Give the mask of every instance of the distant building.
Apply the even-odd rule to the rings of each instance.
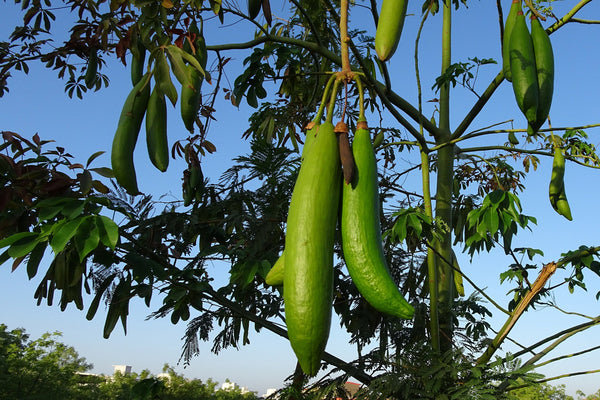
[[[344,388],[348,394],[348,398],[353,399],[354,399],[356,394],[362,385],[357,383],[347,381],[344,385]]]
[[[119,372],[122,374],[127,374],[131,373],[132,367],[133,366],[125,365],[113,365],[114,370],[113,374]]]
[[[267,392],[261,397],[266,398],[270,396],[271,396],[277,392],[277,389],[273,388],[269,388],[265,391]]]
[[[246,387],[242,387],[240,388],[236,383],[227,381],[221,385],[221,390],[228,391],[232,391],[238,389],[240,390],[241,394],[245,394],[250,392],[249,391]]]

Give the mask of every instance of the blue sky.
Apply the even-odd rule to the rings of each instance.
[[[33,297],[39,276],[29,283],[22,267],[12,274],[7,263],[0,268],[0,322],[12,327],[23,326],[34,338],[47,331],[62,331],[65,341],[95,366],[94,372],[111,373],[113,364],[131,364],[136,372],[146,368],[158,374],[165,362],[175,367],[180,354],[185,325],[174,326],[167,320],[144,320],[149,311],[140,301],[132,305],[126,337],[118,327],[108,341],[102,338],[103,314],[90,322],[74,306],[61,313],[58,307],[36,306]],[[0,129],[14,131],[27,138],[38,132],[43,139],[51,138],[82,161],[99,149],[108,153],[96,160],[96,166],[109,165],[109,151],[122,103],[130,89],[129,72],[119,63],[111,60],[107,69],[111,82],[108,88],[86,95],[83,100],[68,98],[54,72],[32,64],[29,76],[16,72],[9,82],[10,93],[0,99]],[[566,180],[574,221],[568,222],[553,211],[548,203],[547,190],[551,164],[544,159],[538,170],[530,174],[526,181],[528,188],[521,196],[525,214],[536,216],[538,224],[532,233],[525,232],[516,240],[519,245],[541,248],[545,253],[538,262],[554,261],[563,252],[582,245],[598,245],[600,212],[596,200],[600,172],[573,166],[567,166]],[[555,127],[600,123],[600,75],[597,25],[569,24],[552,36],[556,61],[555,95],[550,116]],[[279,387],[295,365],[291,349],[282,338],[266,331],[250,335],[251,345],[239,350],[229,349],[216,356],[210,353],[210,343],[202,345],[200,354],[187,369],[176,367],[188,377],[223,381],[227,378],[261,394],[271,387]],[[467,11],[462,7],[454,16],[452,62],[465,62],[471,57],[499,59],[500,53],[495,2],[471,0]],[[229,165],[232,157],[244,153],[249,144],[240,140],[251,110],[243,104],[238,110],[223,100],[217,107],[216,121],[209,138],[219,150],[203,160],[204,172],[215,180]],[[410,101],[415,101],[413,45],[419,19],[419,1],[409,4],[409,13],[400,46],[389,64],[393,83],[398,93]],[[460,256],[461,268],[491,295],[506,305],[508,285],[500,286],[498,276],[511,261],[502,254],[495,252],[476,257],[472,265],[467,257]],[[163,174],[149,165],[142,134],[135,155],[141,190],[158,196],[170,192],[180,197],[181,160],[172,161],[168,172]],[[550,309],[539,309],[526,315],[510,335],[517,340],[529,343],[584,320],[573,316],[563,316]],[[435,96],[430,89],[434,78],[439,75],[440,19],[439,15],[427,22],[420,47],[424,100]],[[516,127],[524,127],[524,120],[515,103],[510,86],[504,81],[484,112],[471,124],[473,130],[513,118]],[[589,275],[588,292],[569,295],[566,289],[559,291],[556,300],[563,308],[597,316],[598,303],[593,297],[600,288],[600,278]],[[238,23],[230,30],[209,22],[206,34],[208,44],[248,40],[253,33]],[[594,352],[542,370],[548,376],[600,367]],[[452,126],[456,126],[475,99],[473,94],[457,86],[452,92]],[[593,328],[563,344],[553,355],[566,354],[597,343],[598,328]],[[355,351],[335,321],[327,350],[341,359]],[[577,388],[589,393],[598,390],[598,374],[557,381],[565,384],[572,395]],[[19,16],[11,2],[3,3],[0,18],[0,37],[5,38]],[[169,121],[170,141],[186,136],[177,112],[173,109]],[[481,92],[499,69],[498,65],[481,68],[477,89]],[[600,20],[600,6],[597,2],[586,6],[578,17]],[[246,53],[238,51],[230,53],[234,70],[228,78],[231,83]],[[560,16],[577,2],[564,0],[556,3],[556,15]],[[494,311],[493,326],[497,330],[503,322],[501,313]],[[599,130],[589,129],[590,141],[598,146]],[[222,266],[214,265],[217,279],[227,279]],[[433,104],[425,103],[425,115],[431,115]],[[552,280],[559,283],[562,277],[559,272]],[[240,39],[240,32],[248,32],[248,38]],[[415,153],[405,156],[414,163]]]

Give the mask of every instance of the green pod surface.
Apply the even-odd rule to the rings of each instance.
[[[401,35],[407,10],[408,0],[383,0],[375,35],[375,50],[380,60],[385,61],[389,60],[393,55],[398,45]]]
[[[406,319],[412,318],[415,310],[404,298],[390,274],[385,259],[382,242],[379,209],[380,211],[376,157],[371,143],[369,129],[360,128],[356,131],[352,144],[352,148],[355,164],[355,173],[352,183],[343,185],[342,202],[341,227],[343,255],[350,275],[360,293],[371,306],[384,313]]]
[[[163,173],[167,170],[169,162],[169,152],[167,132],[167,108],[164,94],[155,86],[149,98],[146,115],[146,140],[149,157],[153,165]]]
[[[203,69],[206,69],[207,61],[207,55],[208,57],[207,49],[205,41],[203,34],[203,24],[200,20],[200,28],[194,20],[190,25],[189,31],[195,35],[194,43],[195,51],[195,57]]]
[[[86,69],[86,72],[84,78],[85,83],[87,88],[92,88],[94,85],[97,77],[98,63],[98,57],[96,49],[91,49],[90,52]]]
[[[276,286],[283,285],[284,275],[284,252],[282,254],[271,268],[265,278],[265,284],[272,286]]]
[[[258,15],[262,7],[262,0],[249,0],[247,1],[248,5],[248,14],[251,19],[255,19]]]
[[[287,222],[287,228],[285,244],[284,302],[289,341],[305,374],[313,376],[318,372],[322,355],[328,339],[331,321],[333,282],[333,249],[339,205],[341,174],[338,146],[333,124],[325,121],[320,127],[309,152],[306,153],[301,165],[291,198]]]
[[[549,186],[549,196],[550,202],[553,208],[558,214],[563,216],[569,220],[573,220],[570,209],[566,196],[564,184],[565,160],[562,150],[559,146],[555,145],[554,148],[554,154],[551,178]]]
[[[525,116],[529,124],[533,124],[537,118],[537,113],[539,93],[538,87],[535,57],[531,36],[526,24],[525,18],[522,12],[518,12],[517,17],[510,38],[510,47],[509,51],[511,68],[512,84],[515,98],[520,109]]]
[[[111,152],[111,165],[117,182],[131,194],[139,194],[133,158],[133,154],[150,95],[150,74],[146,74],[133,88],[126,99],[120,115],[117,128],[113,140]]]
[[[137,31],[132,31],[130,35],[130,50],[132,55],[131,64],[131,81],[134,86],[142,79],[144,72],[145,59],[146,55],[146,50]]]
[[[185,69],[189,79],[190,85],[191,86],[183,85],[181,91],[180,110],[182,119],[186,128],[192,133],[194,130],[194,124],[200,108],[202,99],[201,90],[203,79],[203,75],[194,67],[190,65],[186,65]]]
[[[508,141],[509,139],[510,144],[514,145],[518,145],[519,143],[519,141],[514,132],[509,132],[508,137]]]
[[[537,117],[535,121],[532,125],[533,131],[537,131],[546,121],[550,111],[552,101],[554,86],[554,59],[552,46],[549,37],[537,17],[532,16],[531,21],[531,34],[535,57],[539,94],[537,113]]]
[[[305,156],[309,152],[312,145],[313,144],[319,130],[320,124],[316,123],[315,124],[313,120],[313,123],[308,131],[307,132],[301,156],[303,160]]]
[[[503,72],[506,79],[510,82],[512,81],[512,76],[510,68],[510,61],[509,50],[510,38],[516,19],[518,11],[522,11],[522,7],[521,0],[513,0],[508,14],[506,20],[504,29],[504,33],[502,46],[503,66]]]

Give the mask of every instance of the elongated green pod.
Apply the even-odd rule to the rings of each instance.
[[[90,51],[85,74],[84,79],[87,88],[92,88],[96,82],[97,76],[98,64],[98,60],[97,49],[92,48]]]
[[[194,132],[194,125],[201,105],[202,99],[201,88],[203,80],[203,75],[194,67],[190,65],[186,65],[185,69],[189,78],[190,86],[183,85],[181,91],[180,110],[181,116],[185,126],[190,132]]]
[[[554,58],[552,46],[548,35],[535,15],[531,16],[531,34],[535,57],[537,75],[539,91],[539,96],[537,112],[537,117],[531,128],[536,132],[542,126],[547,119],[550,111],[553,96],[554,84]]]
[[[513,0],[508,14],[506,20],[504,29],[504,33],[502,45],[503,67],[503,72],[505,77],[510,83],[512,80],[512,76],[510,68],[510,62],[509,49],[510,39],[515,22],[517,17],[517,14],[520,10],[522,13],[522,0]]]
[[[321,125],[309,151],[304,156],[293,191],[288,215],[285,245],[284,301],[286,321],[290,343],[305,374],[313,376],[318,372],[322,355],[328,339],[331,321],[333,282],[333,247],[338,215],[341,175],[341,171],[337,139],[332,122],[326,122]]]
[[[134,86],[126,99],[120,115],[118,125],[113,140],[111,154],[111,165],[117,182],[131,194],[139,194],[133,158],[133,154],[150,95],[150,84],[149,82],[151,75],[148,73]]]
[[[185,72],[189,79],[189,85],[182,85],[181,95],[180,112],[185,126],[190,132],[194,132],[194,125],[202,102],[201,87],[204,80],[204,74],[192,65],[188,64],[185,68]],[[202,21],[200,21],[200,28],[194,20],[190,25],[189,31],[194,34],[194,51],[195,57],[202,68],[205,69],[207,61],[207,51],[205,41],[202,32]]]
[[[393,55],[398,45],[401,35],[407,10],[408,0],[383,0],[376,31],[375,38],[375,46],[376,52],[380,60],[385,61],[389,60]]]
[[[207,49],[205,41],[203,34],[203,23],[201,19],[199,27],[195,20],[190,25],[189,31],[195,35],[194,43],[195,51],[195,57],[204,71],[206,68],[208,56]]]
[[[132,29],[130,36],[130,50],[132,55],[131,64],[131,81],[134,86],[142,79],[144,72],[145,61],[146,53],[146,48],[145,48],[137,30],[138,29]]]
[[[277,260],[265,277],[265,284],[272,286],[276,286],[283,285],[284,269],[284,253],[277,259]]]
[[[148,103],[146,117],[146,140],[149,157],[153,165],[162,172],[167,170],[169,162],[169,151],[167,131],[167,110],[166,105],[165,96],[156,85],[150,96]]]
[[[563,216],[569,220],[572,220],[571,210],[567,200],[564,184],[565,160],[562,150],[556,143],[554,146],[554,154],[551,178],[549,186],[549,196],[550,202],[553,208],[558,214]]]
[[[342,245],[344,259],[350,275],[358,290],[368,303],[376,309],[387,314],[406,319],[412,318],[415,309],[404,299],[390,273],[385,258],[382,241],[379,211],[380,209],[376,158],[366,124],[359,121],[352,144],[352,149],[355,165],[355,173],[351,184],[343,184],[341,223]]]
[[[248,14],[251,19],[255,19],[258,15],[262,7],[262,0],[247,0],[248,6]]]
[[[525,18],[522,12],[518,12],[516,20],[510,38],[510,59],[513,91],[518,105],[530,125],[534,124],[537,119],[537,114],[539,94],[534,48],[530,34],[526,24]]]

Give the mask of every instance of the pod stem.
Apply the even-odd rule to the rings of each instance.
[[[539,12],[534,6],[532,2],[532,0],[523,0],[525,1],[525,3],[530,10],[532,14],[532,16],[536,16],[538,18],[543,21],[546,21],[546,17],[540,14]]]
[[[325,107],[325,104],[327,104],[328,96],[329,96],[332,85],[336,79],[336,75],[332,74],[328,80],[327,84],[326,84],[320,104],[316,114],[312,122],[315,124],[320,124],[321,120],[322,119]]]
[[[333,88],[330,97],[328,107],[326,119],[327,122],[331,122],[333,121],[333,117],[336,99],[337,98],[337,94],[341,80],[337,75],[335,81],[334,79]]]
[[[348,31],[348,24],[349,2],[348,0],[341,0],[340,11],[340,30],[341,50],[342,72],[347,73],[351,72],[350,62],[349,55],[349,48],[348,44],[349,40]]]
[[[359,97],[359,115],[358,120],[361,121],[366,121],[365,113],[364,100],[364,88],[360,76],[356,75],[354,78],[358,91]]]

